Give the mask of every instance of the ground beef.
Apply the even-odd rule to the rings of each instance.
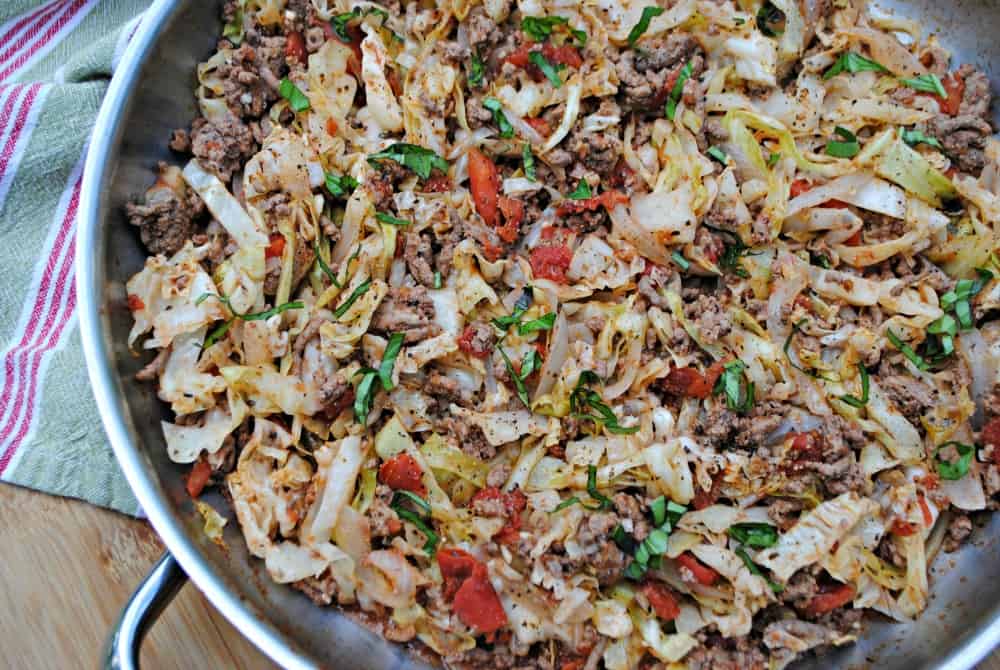
[[[311,577],[290,583],[292,587],[302,592],[314,602],[317,606],[328,606],[332,604],[337,593],[337,587],[336,582],[328,567],[319,577]]]
[[[894,539],[895,536],[891,534],[886,534],[881,540],[875,550],[876,555],[897,568],[906,568],[906,559]]]
[[[624,50],[617,55],[616,70],[621,83],[619,90],[623,97],[624,106],[630,109],[648,110],[660,107],[670,92],[667,87],[673,72],[681,67],[687,62],[691,62],[694,77],[700,74],[705,61],[699,45],[691,35],[684,33],[673,33],[665,39],[658,38],[646,40],[642,43],[642,49]]]
[[[727,303],[715,295],[702,293],[692,302],[684,305],[684,310],[688,319],[693,321],[697,324],[702,340],[708,343],[714,343],[729,333],[732,328],[732,322]]]
[[[957,551],[964,542],[968,539],[972,532],[973,528],[972,522],[970,518],[967,514],[956,512],[950,521],[947,530],[947,534],[943,542],[943,550],[950,553]]]
[[[479,96],[471,95],[466,103],[466,117],[471,128],[478,128],[493,122],[493,113],[482,105],[482,100]]]
[[[344,379],[338,375],[331,378],[324,379],[320,385],[319,393],[319,397],[322,407],[321,411],[327,415],[335,418],[345,407],[347,403],[345,401],[354,397],[353,387]]]
[[[293,294],[298,285],[309,271],[315,260],[315,250],[307,244],[301,242],[295,246],[293,259],[292,284],[291,290]],[[267,269],[264,284],[264,295],[272,296],[276,294],[280,283],[281,265],[281,258],[274,257],[268,260]]]
[[[447,435],[449,440],[454,442],[466,454],[485,461],[493,459],[496,455],[498,449],[487,441],[481,429],[476,425],[469,422],[463,418],[450,416],[438,422],[437,431]]]
[[[232,53],[228,62],[219,67],[218,74],[223,80],[223,94],[231,111],[238,116],[245,119],[259,119],[279,96],[278,88],[281,79],[287,71],[285,64],[285,48],[286,38],[282,36],[261,37],[250,32],[242,45]]]
[[[503,39],[503,33],[498,29],[497,25],[482,7],[476,6],[470,13],[463,25],[467,31],[469,44],[482,48],[494,45]]]
[[[795,490],[807,488],[812,485],[822,486],[832,497],[850,491],[861,491],[865,488],[866,480],[854,452],[865,444],[865,436],[856,423],[835,415],[827,418],[823,428],[810,434],[809,446],[802,451],[792,449],[782,467],[791,479],[792,484],[790,488]]]
[[[238,118],[229,115],[213,123],[201,117],[193,122],[191,130],[191,151],[203,167],[214,172],[224,183],[228,183],[236,172],[240,171],[245,163],[258,149],[251,129]]]
[[[583,554],[574,558],[565,557],[559,558],[566,571],[573,572],[582,570],[594,573],[602,586],[613,584],[619,580],[630,559],[625,555],[609,537],[613,529],[621,523],[620,517],[613,513],[592,513],[585,517],[578,529],[575,539]]]
[[[191,141],[189,133],[186,129],[177,129],[173,131],[168,147],[172,150],[179,153],[190,153],[191,149]]]
[[[196,192],[183,188],[180,192],[159,181],[146,192],[144,202],[126,204],[126,213],[129,223],[139,228],[141,242],[151,254],[172,255],[197,233],[200,216],[205,210],[203,203]],[[165,166],[161,164],[161,173]]]
[[[563,143],[564,148],[587,169],[595,172],[602,177],[606,177],[614,171],[622,154],[622,142],[614,131],[597,132],[584,130],[581,120]],[[604,99],[593,113],[601,116],[620,117],[621,111],[618,105],[611,99]]]
[[[507,481],[512,473],[512,467],[509,465],[501,463],[492,467],[489,471],[487,475],[486,483],[488,487],[492,487],[501,488]]]
[[[807,568],[796,572],[789,580],[779,595],[781,602],[792,606],[798,609],[806,606],[819,591],[819,585],[814,575]]]
[[[404,239],[404,259],[411,275],[420,283],[429,288],[433,288],[435,283],[435,275],[431,265],[432,255],[432,249],[431,238],[429,234],[407,233]]]
[[[702,436],[708,444],[718,449],[732,447],[745,449],[764,444],[766,438],[777,429],[784,416],[784,411],[781,406],[773,403],[762,403],[757,405],[746,415],[741,415],[728,409],[723,398],[715,398],[700,415],[695,426],[696,433]]]
[[[630,533],[636,541],[643,541],[647,536],[652,528],[645,510],[645,505],[640,497],[623,492],[615,495],[613,499],[616,512],[619,516],[624,529]]]
[[[441,55],[443,61],[456,65],[462,65],[470,59],[471,55],[471,51],[469,47],[458,42],[441,40],[436,43],[435,48]]]
[[[965,86],[958,113],[955,117],[941,114],[928,121],[926,131],[940,140],[945,152],[961,171],[977,175],[982,170],[986,160],[984,152],[987,139],[992,135],[989,111],[992,96],[989,81],[985,74],[967,64],[960,67],[956,72],[958,76],[963,78]]]
[[[461,345],[463,349],[467,348],[471,353],[482,352],[489,352],[493,350],[496,338],[492,325],[485,321],[478,320],[473,322],[467,326],[463,334],[464,341]],[[467,346],[464,342],[468,342]],[[467,338],[464,337],[468,334]]]
[[[433,322],[435,315],[434,303],[423,286],[413,287],[401,286],[391,288],[374,315],[372,322],[372,329],[386,333],[404,332],[405,342],[410,343],[421,341],[440,333],[440,327]]]
[[[457,380],[433,370],[427,376],[425,383],[423,387],[423,392],[439,400],[443,400],[444,402],[461,404],[462,400],[468,400],[463,395],[461,386]]]
[[[958,75],[963,77],[964,81],[963,97],[959,107],[959,116],[969,116],[981,118],[986,121],[990,120],[989,108],[991,103],[992,95],[989,80],[985,73],[977,70],[970,64],[964,64],[956,70]]]
[[[397,513],[390,507],[393,496],[393,491],[388,485],[378,484],[371,504],[367,513],[372,539],[391,536],[399,532],[402,526]]]
[[[746,636],[738,638],[727,638],[717,634],[706,634],[702,645],[694,649],[685,657],[684,661],[688,670],[762,670],[768,667],[767,656],[762,650],[759,643]]]
[[[919,428],[921,424],[921,417],[933,407],[936,401],[934,389],[911,375],[887,374],[878,376],[877,382],[879,387],[892,403],[907,419],[910,423]]]
[[[797,522],[802,510],[804,509],[804,501],[796,499],[773,499],[768,506],[768,515],[782,531],[787,531]]]
[[[400,182],[409,176],[409,172],[406,168],[394,161],[388,160],[378,162],[378,169],[371,172],[368,181],[364,184],[372,197],[373,205],[377,211],[385,211],[395,204],[393,197]]]

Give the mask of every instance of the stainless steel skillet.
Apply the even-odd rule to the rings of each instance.
[[[111,639],[103,662],[106,667],[135,667],[141,635],[187,576],[236,627],[277,663],[289,668],[334,667],[384,669],[416,665],[395,646],[355,624],[335,610],[318,608],[296,591],[271,583],[259,562],[249,557],[235,520],[227,526],[225,551],[203,537],[200,520],[184,490],[181,470],[167,459],[159,422],[166,414],[150,386],[134,382],[134,373],[146,362],[130,353],[125,343],[132,319],[125,305],[125,281],[141,268],[145,254],[123,214],[124,203],[149,187],[157,160],[174,160],[165,146],[172,129],[186,126],[195,115],[194,67],[211,53],[219,33],[219,0],[156,0],[146,14],[122,61],[97,120],[84,175],[77,245],[77,280],[81,333],[93,391],[108,435],[121,466],[136,495],[170,552],[135,594]],[[796,667],[875,667],[893,670],[928,668],[966,669],[974,665],[1000,642],[1000,515],[994,515],[961,552],[939,558],[932,571],[932,601],[919,621],[904,625],[873,621],[858,644]],[[912,2],[884,2],[879,5],[923,21],[927,30],[936,30],[959,62],[971,62],[986,69],[998,93],[1000,82],[991,64],[1000,60],[1000,4],[995,0],[916,0]],[[221,511],[227,509],[224,501],[208,498]]]

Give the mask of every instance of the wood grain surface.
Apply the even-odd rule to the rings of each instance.
[[[149,524],[77,501],[58,498],[12,486],[0,486],[0,645],[0,668],[40,670],[96,667],[103,641],[129,595],[164,551],[163,546]],[[141,651],[144,670],[185,670],[218,669],[263,670],[277,668],[236,631],[192,585],[187,584],[154,625]],[[978,670],[1000,670],[1000,652],[996,652],[979,666]]]

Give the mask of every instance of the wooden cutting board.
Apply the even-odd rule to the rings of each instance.
[[[150,524],[77,501],[58,498],[8,485],[0,487],[0,630],[0,667],[37,670],[96,667],[103,641],[129,595],[164,551]],[[237,632],[192,585],[188,584],[155,624],[143,645],[142,662],[144,669],[195,670],[206,668],[272,669],[277,668]],[[977,670],[1000,670],[1000,652],[995,652]]]

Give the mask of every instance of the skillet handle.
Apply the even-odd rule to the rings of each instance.
[[[187,581],[186,575],[171,554],[167,551],[133,594],[123,610],[116,624],[105,643],[100,664],[101,670],[139,670],[139,651],[145,634],[161,613]]]

